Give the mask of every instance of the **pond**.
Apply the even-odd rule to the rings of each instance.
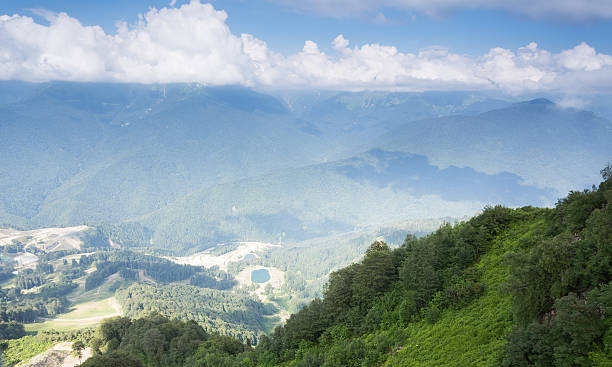
[[[268,270],[266,269],[256,269],[258,270],[253,270],[251,273],[251,281],[257,283],[264,283],[270,280],[270,275]]]

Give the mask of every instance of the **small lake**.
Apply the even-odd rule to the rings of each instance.
[[[260,269],[256,270],[251,271],[251,281],[257,283],[264,283],[270,280],[270,275],[268,270],[266,269]]]

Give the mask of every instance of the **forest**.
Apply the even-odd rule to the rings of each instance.
[[[248,339],[255,344],[263,335],[267,328],[266,317],[277,312],[274,306],[255,300],[246,293],[231,293],[182,284],[171,284],[163,286],[135,283],[127,288],[119,290],[116,296],[126,315],[130,317],[142,317],[152,313],[157,313],[173,319],[192,320],[203,326],[206,331],[213,332],[233,337],[244,342]]]
[[[94,345],[97,354],[86,362],[85,366],[108,366],[118,360],[128,366],[396,366],[480,365],[501,366],[610,366],[612,362],[612,190],[612,166],[608,165],[602,172],[603,182],[589,190],[571,192],[552,209],[488,207],[479,215],[456,225],[444,225],[430,235],[418,239],[410,235],[399,248],[393,249],[379,241],[372,244],[361,261],[332,273],[322,298],[314,300],[265,337],[253,349],[249,340],[241,342],[207,333],[199,326],[187,322],[171,321],[154,314],[135,320],[120,317],[106,322],[98,329]],[[155,342],[142,343],[144,337]],[[177,342],[187,338],[191,343]]]
[[[11,275],[6,277],[7,280],[15,276],[14,283],[15,286],[6,290],[0,290],[0,322],[5,323],[16,322],[23,323],[32,322],[42,317],[52,316],[66,311],[69,303],[65,296],[76,287],[69,276],[64,276],[61,271],[57,282],[49,282],[47,275],[53,272],[53,266],[41,260],[37,265],[35,269],[25,269],[16,276],[12,275],[13,265],[8,264],[4,265],[7,273]],[[37,292],[26,293],[21,291],[33,288],[38,287]]]

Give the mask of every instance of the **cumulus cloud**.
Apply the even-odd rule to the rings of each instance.
[[[383,8],[392,8],[415,11],[434,16],[439,16],[446,13],[462,9],[489,9],[502,10],[524,15],[534,18],[552,18],[565,20],[573,22],[579,22],[591,19],[612,19],[612,2],[608,0],[474,0],[271,0],[305,11],[337,17],[357,16],[362,14],[375,12]]]
[[[211,5],[194,1],[177,8],[152,9],[142,16],[137,24],[130,26],[124,23],[119,24],[115,35],[106,34],[99,26],[84,26],[77,20],[64,13],[47,16],[48,26],[35,23],[32,18],[18,15],[0,17],[0,78],[5,79],[17,78],[35,81],[44,80],[68,80],[91,81],[96,80],[152,82],[199,82],[212,84],[249,83],[249,78],[253,73],[252,59],[245,49],[251,46],[248,41],[232,34],[225,22],[227,13],[215,10]]]
[[[234,35],[226,24],[227,14],[210,5],[194,0],[177,8],[151,9],[135,24],[120,23],[115,34],[108,34],[100,27],[83,25],[76,19],[64,13],[54,14],[44,13],[49,25],[38,24],[30,17],[18,15],[0,15],[0,79],[18,79],[32,81],[64,80],[71,81],[104,81],[150,83],[196,82],[208,85],[238,84],[247,86],[271,88],[323,88],[345,90],[371,89],[390,90],[423,90],[496,89],[513,93],[552,91],[583,93],[608,91],[612,81],[612,56],[599,53],[585,42],[556,54],[542,49],[534,42],[514,51],[497,47],[480,56],[457,54],[444,47],[430,47],[415,53],[402,52],[393,46],[377,44],[353,45],[340,34],[330,42],[332,51],[326,53],[313,41],[307,40],[299,53],[285,56],[271,50],[265,42],[249,34]]]

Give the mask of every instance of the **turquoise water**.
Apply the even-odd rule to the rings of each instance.
[[[266,269],[260,269],[256,270],[251,271],[251,281],[257,283],[264,283],[270,280],[270,275],[268,270]]]

